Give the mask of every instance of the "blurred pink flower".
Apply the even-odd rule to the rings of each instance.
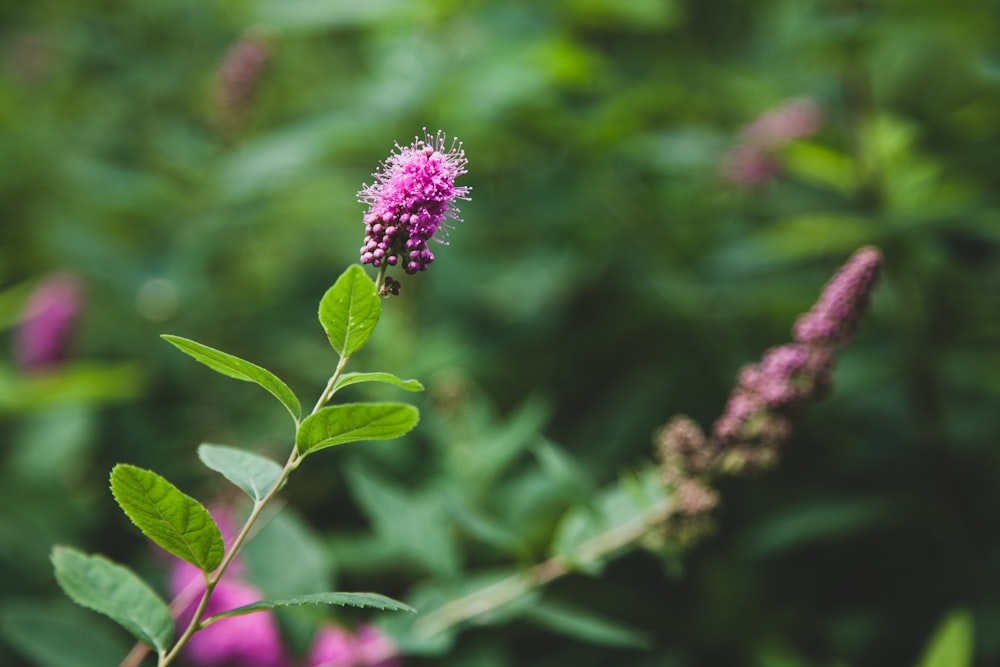
[[[17,364],[25,371],[34,373],[52,369],[63,360],[65,351],[82,306],[82,289],[79,281],[74,275],[67,273],[55,273],[44,279],[29,297],[14,339],[14,354]]]
[[[265,611],[222,619],[195,633],[184,649],[185,659],[199,667],[286,667],[288,663],[277,621],[271,612]],[[232,563],[212,594],[205,611],[206,618],[216,614],[259,601],[265,597],[259,589],[239,579],[244,566],[238,557]],[[199,569],[183,561],[176,560],[171,570],[168,583],[171,595],[184,606],[178,618],[178,628],[186,627],[204,590],[204,577]],[[234,524],[229,512],[223,509],[214,509],[212,513],[226,543],[230,543],[234,533]]]
[[[361,626],[354,635],[342,627],[327,624],[318,630],[308,655],[305,667],[396,667],[399,663],[395,646],[387,635],[374,626],[370,625]]]
[[[739,142],[722,156],[719,166],[719,175],[724,181],[737,186],[750,187],[758,185],[775,177],[781,168],[774,152],[793,141],[810,136],[818,131],[822,124],[822,110],[812,99],[794,98],[785,101],[763,113],[741,130]]]

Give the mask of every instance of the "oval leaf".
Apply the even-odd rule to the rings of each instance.
[[[252,382],[262,387],[278,399],[291,415],[297,424],[301,415],[301,405],[293,391],[279,378],[268,370],[237,357],[186,338],[164,334],[162,338],[193,358],[221,374],[241,381]]]
[[[379,319],[381,306],[374,283],[359,265],[352,265],[340,276],[332,287],[322,297],[319,307],[319,318],[332,346],[342,358],[349,356],[362,347],[368,339]]]
[[[332,446],[363,440],[375,440],[396,438],[406,433],[414,427],[419,419],[419,411],[409,404],[387,403],[351,403],[324,408],[304,420],[298,430],[296,436],[296,445],[301,455]]]
[[[130,519],[147,537],[170,553],[208,573],[214,570],[221,562],[224,552],[224,544],[220,531],[208,511],[197,501],[183,493],[164,478],[153,472],[127,464],[117,464],[111,472],[111,489],[116,501]]]
[[[256,503],[260,503],[266,495],[278,482],[282,474],[282,467],[270,459],[234,447],[208,444],[202,444],[198,450],[199,459],[209,468],[224,475],[228,480],[248,494]]]
[[[424,386],[418,381],[414,379],[403,380],[392,374],[383,372],[367,372],[365,373],[344,373],[339,377],[334,386],[334,392],[346,386],[353,384],[365,382],[376,382],[389,384],[408,391],[415,392],[424,390]]]
[[[362,608],[373,608],[390,611],[400,611],[417,612],[412,607],[396,600],[380,594],[365,592],[326,592],[263,600],[220,613],[205,620],[203,626],[224,618],[283,607],[309,605],[331,605],[350,606]]]
[[[169,648],[174,632],[174,624],[166,603],[144,582],[129,569],[98,555],[89,555],[72,548],[59,546],[53,549],[51,557],[57,581],[68,596],[77,603],[112,618],[137,638],[150,646],[161,655]]]

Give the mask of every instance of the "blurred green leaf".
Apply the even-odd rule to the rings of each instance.
[[[411,405],[394,403],[351,403],[324,408],[305,419],[296,433],[296,445],[302,456],[329,447],[364,440],[380,440],[398,438],[412,429],[419,421],[419,411]]]
[[[217,614],[207,619],[203,622],[207,625],[224,618],[248,614],[254,612],[292,606],[319,605],[332,605],[371,608],[388,611],[402,611],[417,612],[413,608],[403,603],[383,595],[374,593],[340,592],[328,592],[303,595],[274,599],[266,599]]]
[[[293,507],[283,507],[280,512],[270,517],[255,536],[244,547],[241,556],[247,567],[247,578],[269,597],[285,597],[330,589],[333,584],[332,573],[335,563],[312,528],[298,516]]]
[[[112,618],[141,641],[149,645],[161,655],[169,648],[174,632],[174,623],[166,604],[155,592],[129,569],[114,563],[99,555],[88,555],[73,548],[57,546],[53,549],[52,558],[57,580],[67,595],[79,604]]]
[[[77,607],[52,601],[19,601],[6,604],[0,612],[0,633],[8,643],[39,667],[105,667],[119,664],[131,648],[122,638],[110,632],[112,627],[93,615]]]
[[[549,630],[590,643],[599,645],[638,648],[649,648],[652,643],[649,636],[618,622],[588,611],[557,603],[544,601],[533,605],[525,611],[524,618]]]
[[[271,372],[250,362],[194,341],[176,336],[164,334],[162,338],[198,361],[223,375],[242,381],[256,383],[277,398],[286,408],[297,424],[301,413],[300,402],[291,389],[281,380]]]
[[[323,296],[319,306],[319,319],[333,347],[342,358],[349,356],[361,348],[369,338],[380,317],[381,305],[374,282],[368,276],[360,265],[355,264],[349,267]]]
[[[156,473],[128,464],[117,464],[111,472],[111,489],[116,501],[133,523],[151,540],[170,553],[197,567],[207,574],[219,566],[224,554],[224,544],[220,531],[208,511],[199,502],[183,493],[168,481]]]
[[[590,573],[598,572],[606,559],[614,555],[614,550],[592,548],[595,540],[605,538],[613,531],[626,531],[644,525],[650,516],[666,507],[670,501],[657,471],[652,468],[639,473],[633,478],[625,476],[616,483],[602,489],[589,504],[573,506],[565,515],[557,526],[550,550],[552,555],[560,557],[570,564]]]
[[[354,498],[371,520],[382,542],[391,546],[398,553],[393,562],[403,561],[420,565],[429,572],[453,575],[458,567],[459,552],[452,527],[443,508],[440,494],[435,491],[425,493],[403,489],[361,465],[354,463],[346,469],[346,478]]]
[[[273,461],[259,455],[233,447],[220,445],[202,444],[198,449],[198,456],[207,467],[225,476],[228,480],[248,494],[256,503],[260,503],[278,481],[282,472],[282,467]]]
[[[342,388],[356,383],[375,382],[389,384],[410,392],[423,391],[424,387],[420,382],[414,379],[403,380],[389,373],[381,372],[360,372],[358,373],[344,373],[337,380],[334,386],[334,393]]]
[[[916,667],[972,667],[974,658],[974,630],[972,614],[968,610],[959,609],[949,613],[936,628]]]

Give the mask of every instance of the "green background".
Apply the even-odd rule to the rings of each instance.
[[[66,621],[65,636],[107,634],[109,656],[125,637],[96,615],[64,608],[47,555],[54,542],[105,553],[158,581],[163,563],[120,514],[107,491],[107,471],[119,460],[156,470],[204,501],[222,502],[220,481],[197,464],[198,442],[237,444],[283,459],[289,440],[286,413],[262,391],[212,374],[158,339],[160,332],[189,337],[270,368],[312,405],[337,361],[315,317],[318,299],[357,254],[364,233],[356,193],[396,142],[439,128],[464,141],[473,196],[428,273],[408,278],[352,370],[384,370],[426,383],[420,427],[403,441],[348,446],[310,459],[288,488],[289,524],[274,524],[311,544],[315,575],[345,590],[373,590],[408,599],[422,586],[460,586],[487,570],[540,561],[565,507],[651,458],[653,431],[678,412],[709,426],[719,414],[739,368],[790,337],[790,326],[855,247],[875,243],[886,255],[883,279],[856,342],[839,357],[832,396],[803,417],[774,471],[725,481],[714,533],[669,563],[647,552],[628,553],[597,576],[575,575],[553,584],[543,599],[615,620],[649,639],[642,650],[578,632],[568,637],[518,614],[460,633],[444,654],[408,657],[405,664],[506,665],[912,665],[949,609],[968,609],[975,624],[975,665],[1000,662],[1000,541],[996,518],[1000,505],[1000,176],[1000,3],[993,1],[480,0],[146,0],[138,2],[43,0],[0,8],[0,340],[6,350],[29,289],[52,270],[71,270],[85,284],[85,305],[65,368],[43,378],[22,374],[10,353],[0,354],[0,579],[5,665],[27,660],[23,627],[36,616]],[[754,188],[720,179],[719,164],[747,122],[796,96],[816,101],[825,117],[819,133],[778,150],[779,174]],[[218,70],[229,48],[247,34],[266,41],[270,54],[242,111],[227,113],[217,105]],[[541,442],[552,442],[573,478],[560,487],[538,474]],[[256,569],[262,580],[283,576],[263,537]],[[399,526],[384,508],[395,501],[412,511]],[[289,641],[308,632],[288,617]]]

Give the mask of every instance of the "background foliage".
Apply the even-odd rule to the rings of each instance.
[[[707,425],[718,415],[738,368],[782,341],[834,268],[862,243],[881,246],[887,267],[859,340],[840,357],[835,394],[806,417],[775,471],[726,484],[716,532],[678,561],[633,552],[593,576],[568,576],[524,608],[417,652],[406,664],[517,665],[913,665],[949,609],[969,610],[977,665],[1000,661],[1000,536],[997,532],[1000,412],[1000,221],[996,156],[1000,151],[1000,4],[992,0],[553,1],[345,0],[147,0],[141,3],[43,1],[0,8],[0,202],[0,321],[7,344],[28,290],[51,270],[70,270],[85,283],[86,307],[66,366],[48,377],[27,376],[6,355],[0,363],[0,426],[3,444],[0,531],[4,664],[60,664],[32,631],[40,619],[98,643],[93,664],[113,664],[126,640],[101,619],[61,601],[46,556],[56,541],[103,552],[156,578],[162,564],[113,506],[105,474],[118,460],[156,469],[202,499],[220,484],[196,462],[198,442],[235,444],[266,453],[284,452],[285,413],[263,393],[212,375],[158,339],[163,332],[190,337],[268,366],[304,396],[319,394],[335,363],[315,319],[316,303],[345,265],[355,261],[363,230],[355,193],[392,146],[429,127],[463,139],[474,197],[430,272],[405,282],[358,363],[424,381],[423,422],[406,440],[354,446],[320,456],[289,491],[287,513],[271,523],[246,556],[268,593],[291,594],[323,589],[376,590],[417,603],[543,558],[562,512],[650,458],[654,429],[680,411]],[[752,188],[721,179],[718,164],[754,116],[793,96],[813,99],[824,112],[821,132],[780,150],[780,174]],[[218,71],[231,45],[249,37],[267,44],[269,55],[243,111],[218,104]],[[292,643],[308,637],[307,618],[282,616]]]

